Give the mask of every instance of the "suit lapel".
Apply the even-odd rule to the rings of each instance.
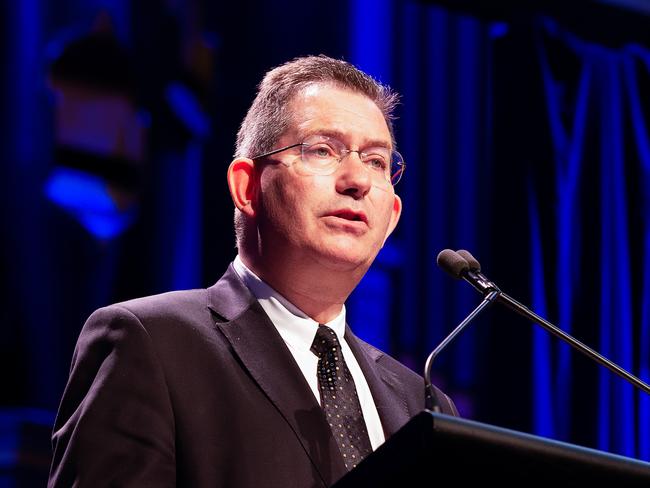
[[[243,365],[290,426],[328,487],[347,472],[322,410],[289,350],[274,326],[259,304],[230,268],[222,279],[210,291],[210,307],[227,320],[216,324],[229,342]],[[237,294],[237,298],[227,296]],[[327,439],[327,443],[323,444],[323,439]],[[235,318],[228,320],[229,316]]]
[[[386,438],[392,435],[408,421],[410,417],[406,401],[405,393],[396,374],[382,365],[378,359],[384,354],[374,348],[365,346],[346,326],[345,338],[362,370],[371,391],[382,425]]]

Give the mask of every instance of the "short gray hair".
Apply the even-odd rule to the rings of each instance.
[[[383,114],[394,144],[393,120],[394,116],[393,112],[399,100],[399,95],[390,88],[357,68],[348,62],[323,55],[298,57],[268,71],[259,85],[257,94],[242,123],[238,132],[234,156],[251,158],[272,150],[279,139],[292,124],[292,115],[290,103],[294,97],[307,87],[314,84],[329,84],[361,94],[373,101]],[[246,232],[247,223],[242,213],[235,209],[235,231],[238,248],[242,243]]]
[[[399,96],[387,86],[382,84],[348,62],[321,55],[296,58],[269,71],[258,86],[258,92],[241,125],[237,137],[235,157],[251,157],[270,151],[290,125],[292,113],[289,108],[291,100],[306,87],[313,84],[331,84],[364,95],[374,102],[383,114],[392,138],[393,132],[392,122],[394,110],[398,102]]]

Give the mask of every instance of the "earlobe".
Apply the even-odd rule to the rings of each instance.
[[[238,158],[233,160],[228,169],[227,178],[229,189],[235,206],[243,213],[251,217],[255,217],[256,209],[255,201],[258,189],[258,179],[256,173],[256,169],[253,161],[248,158]]]

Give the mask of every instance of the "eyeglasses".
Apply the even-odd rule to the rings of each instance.
[[[349,149],[340,140],[322,135],[312,135],[302,142],[279,148],[251,158],[255,160],[260,159],[297,147],[301,148],[300,166],[307,174],[324,175],[329,175],[334,173],[343,159],[352,152],[356,152],[375,182],[381,185],[396,185],[402,177],[406,166],[402,156],[399,152],[383,147],[372,147],[362,151]]]

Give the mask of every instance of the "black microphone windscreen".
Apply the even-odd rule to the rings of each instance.
[[[461,274],[469,269],[469,264],[465,259],[456,252],[450,249],[445,249],[439,253],[437,257],[437,262],[438,266],[455,278],[461,278]]]
[[[473,271],[480,271],[481,267],[478,261],[469,251],[462,249],[456,251],[459,255],[467,261],[469,268]]]

